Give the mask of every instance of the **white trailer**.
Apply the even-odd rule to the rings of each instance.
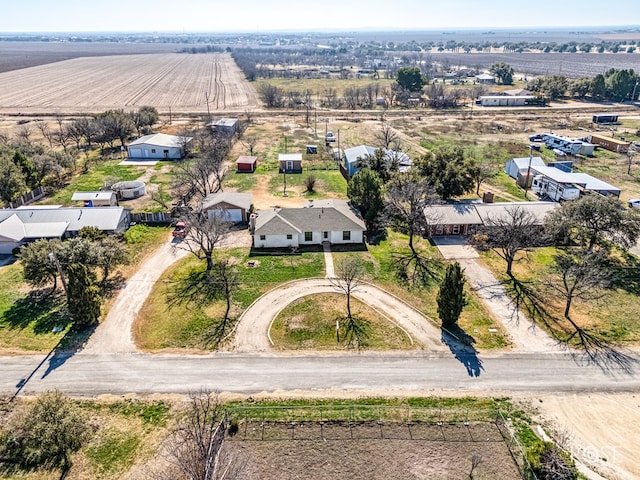
[[[554,201],[574,200],[580,196],[580,189],[575,186],[555,181],[550,178],[543,175],[535,175],[531,187],[541,198],[548,198]]]

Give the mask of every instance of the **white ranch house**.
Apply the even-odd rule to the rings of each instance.
[[[253,237],[253,244],[255,248],[286,248],[310,245],[319,245],[325,242],[332,244],[359,244],[363,242],[366,228],[364,223],[350,207],[346,201],[338,200],[327,200],[323,201],[311,201],[301,208],[287,208],[257,211],[250,217],[250,231]]]
[[[130,159],[148,159],[152,160],[173,159],[181,159],[185,153],[184,149],[185,145],[192,141],[192,137],[182,137],[158,133],[144,136],[130,143],[127,147],[127,154]]]

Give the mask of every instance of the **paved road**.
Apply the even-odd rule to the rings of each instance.
[[[58,356],[45,360],[24,386],[22,393],[34,393],[56,388],[73,395],[92,396],[107,393],[183,393],[204,387],[224,392],[247,394],[316,391],[331,393],[358,392],[362,395],[411,393],[428,394],[434,390],[476,391],[503,393],[550,391],[586,392],[633,391],[640,389],[640,375],[628,375],[618,370],[606,373],[596,367],[581,365],[567,354],[506,354],[483,357],[456,357],[449,352],[415,353],[403,354],[293,355],[220,353],[206,356],[181,355],[107,354]],[[19,356],[1,358],[0,392],[14,394],[20,381],[30,375],[42,360],[43,356]]]

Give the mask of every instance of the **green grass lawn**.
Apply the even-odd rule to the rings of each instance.
[[[134,328],[134,334],[138,345],[143,349],[156,350],[168,348],[193,349],[212,349],[212,341],[211,332],[224,313],[223,300],[217,300],[205,305],[171,305],[168,300],[174,288],[172,282],[184,276],[191,270],[204,268],[204,264],[191,256],[181,261],[164,273],[153,289],[141,311]],[[240,284],[234,296],[233,321],[237,319],[242,311],[261,295],[272,288],[284,282],[301,278],[324,276],[324,267],[323,254],[318,251],[306,251],[293,255],[255,255],[248,249],[234,248],[225,252],[232,256],[238,265],[240,277]],[[250,260],[256,263],[254,267],[247,266]]]
[[[71,204],[71,198],[74,192],[79,191],[90,191],[101,190],[104,186],[105,179],[117,179],[117,181],[127,181],[134,180],[141,176],[144,172],[144,167],[126,166],[122,166],[118,165],[123,159],[100,160],[97,164],[93,164],[89,172],[80,174],[75,177],[63,188],[42,202],[48,204],[61,204],[66,206]]]
[[[368,245],[368,251],[355,253],[340,252],[334,253],[334,262],[338,263],[341,256],[348,255],[358,255],[362,257],[365,263],[365,267],[370,280],[396,295],[417,309],[433,321],[434,325],[440,326],[437,311],[436,297],[438,292],[440,279],[444,271],[444,264],[436,247],[430,245],[427,241],[420,239],[414,239],[418,249],[424,257],[431,259],[430,263],[433,276],[424,283],[418,282],[413,284],[399,275],[398,260],[410,254],[407,236],[390,231],[387,238],[376,245]],[[463,311],[459,321],[460,327],[475,340],[475,346],[479,348],[499,348],[507,345],[506,335],[502,326],[493,320],[489,312],[480,299],[471,291],[467,289],[469,303]],[[489,329],[498,331],[492,333]]]
[[[255,186],[257,182],[257,177],[255,173],[231,173],[226,175],[223,182],[224,188],[232,188],[239,192],[244,192],[251,191]]]
[[[321,294],[304,297],[293,302],[283,309],[273,323],[270,333],[276,349],[289,350],[343,350],[351,348],[345,343],[344,320],[346,313],[346,296],[338,294]],[[380,350],[409,349],[417,347],[404,332],[379,313],[357,299],[352,297],[351,302],[352,313],[365,325],[366,335],[365,344],[361,347],[367,350]],[[336,323],[337,319],[342,327],[340,343],[338,343],[336,335]]]
[[[640,307],[638,283],[638,274],[640,263],[635,256],[629,255],[625,259],[626,266],[623,270],[625,276],[613,284],[611,288],[604,291],[604,296],[596,300],[589,301],[577,299],[572,304],[571,317],[580,327],[585,328],[605,340],[613,342],[636,343],[640,340]],[[534,249],[515,264],[513,269],[515,277],[532,290],[539,299],[539,303],[548,311],[544,319],[528,311],[529,316],[535,318],[540,326],[556,337],[564,339],[574,331],[563,315],[566,300],[548,287],[548,280],[558,277],[552,269],[554,255],[558,252],[552,247]],[[505,285],[509,294],[515,298],[512,283],[505,274],[506,266],[503,260],[492,252],[486,252],[481,256],[484,262]]]
[[[347,199],[346,195],[347,183],[341,173],[337,170],[315,170],[311,171],[305,171],[299,174],[286,174],[287,189],[292,189],[309,198],[338,198]],[[276,197],[282,195],[284,184],[284,179],[282,174],[271,175],[269,182],[269,192]],[[314,188],[314,192],[306,192],[304,184],[309,175],[313,175],[316,179],[316,183]]]
[[[0,352],[4,353],[17,352],[49,352],[63,337],[70,326],[69,319],[64,313],[63,307],[65,303],[61,288],[54,294],[50,296],[33,296],[29,294],[30,289],[24,282],[22,266],[17,262],[8,266],[0,267]],[[53,331],[54,327],[63,329],[57,333]]]

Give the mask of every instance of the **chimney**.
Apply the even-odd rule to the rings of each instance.
[[[249,220],[249,228],[250,234],[253,234],[255,231],[257,214],[254,213],[250,215]]]

